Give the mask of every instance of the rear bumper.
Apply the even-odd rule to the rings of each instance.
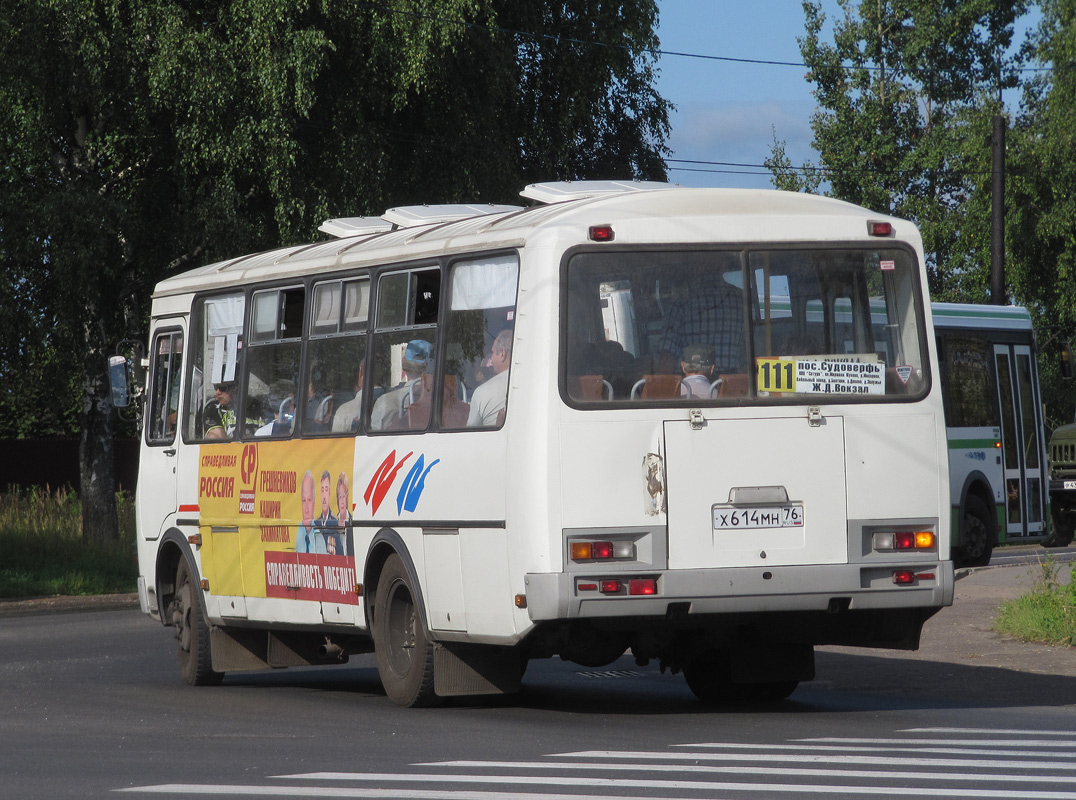
[[[920,561],[912,563],[855,564],[655,571],[657,594],[645,596],[605,596],[595,591],[578,591],[579,574],[557,573],[531,573],[526,576],[527,609],[532,622],[627,617],[665,617],[674,611],[677,616],[816,611],[823,612],[837,608],[844,610],[936,609],[953,604],[954,576],[952,561]],[[921,577],[906,586],[893,583],[893,572],[903,569]]]

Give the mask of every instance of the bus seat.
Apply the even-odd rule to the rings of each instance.
[[[717,386],[717,397],[746,397],[749,393],[749,386],[748,375],[745,373],[728,373],[720,375],[718,381],[714,381]]]
[[[445,375],[442,399],[442,426],[452,428],[461,428],[466,426],[469,414],[470,404],[460,400],[459,387],[462,383],[456,375]],[[425,393],[427,397],[430,393]]]
[[[631,399],[679,398],[681,394],[680,388],[681,376],[673,374],[651,374],[645,376],[634,384],[631,391]]]
[[[578,376],[578,391],[573,394],[582,400],[613,400],[613,389],[611,383],[604,379],[602,375],[584,375]]]

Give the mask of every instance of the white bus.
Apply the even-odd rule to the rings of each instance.
[[[217,683],[226,671],[333,663],[373,649],[387,696],[401,705],[428,705],[445,696],[518,691],[526,660],[557,655],[586,666],[607,665],[627,653],[683,674],[703,701],[783,698],[814,673],[814,646],[827,643],[915,649],[924,621],[953,599],[945,425],[920,236],[912,224],[830,199],[771,191],[681,189],[664,184],[581,182],[531,185],[523,193],[531,207],[431,206],[391,209],[384,217],[332,220],[322,228],[340,238],[224,261],[162,281],[153,293],[148,382],[137,503],[142,610],[176,630],[181,671],[189,684]],[[880,334],[872,326],[872,305],[885,311]]]
[[[994,545],[1045,536],[1048,513],[1048,482],[1045,477],[1046,452],[1035,337],[1029,312],[1023,307],[940,303],[932,304],[938,345],[949,449],[954,561],[959,565],[978,566],[989,562]]]

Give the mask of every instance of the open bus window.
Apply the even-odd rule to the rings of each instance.
[[[227,440],[234,437],[240,373],[239,368],[245,310],[245,298],[241,292],[200,298],[194,304],[192,317],[191,346],[191,377],[184,430],[186,440]]]
[[[803,402],[808,394],[852,397],[916,396],[925,389],[924,358],[914,259],[901,248],[884,251],[850,248],[792,248],[762,251],[604,251],[575,254],[569,262],[564,355],[565,394],[575,402],[613,401],[694,404],[748,399]]]
[[[453,263],[451,267],[446,352],[439,423],[445,428],[498,428],[506,416],[518,277],[518,259],[515,253]]]

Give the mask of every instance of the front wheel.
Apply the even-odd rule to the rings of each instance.
[[[378,671],[387,696],[396,704],[407,707],[435,706],[440,700],[434,691],[433,646],[415,600],[415,593],[401,559],[394,553],[386,561],[377,586],[374,609],[373,634]]]
[[[172,617],[177,645],[177,655],[183,678],[190,685],[219,685],[223,678],[223,673],[212,670],[210,643],[210,629],[203,615],[191,569],[185,558],[181,558],[177,570],[175,595],[172,606]]]

